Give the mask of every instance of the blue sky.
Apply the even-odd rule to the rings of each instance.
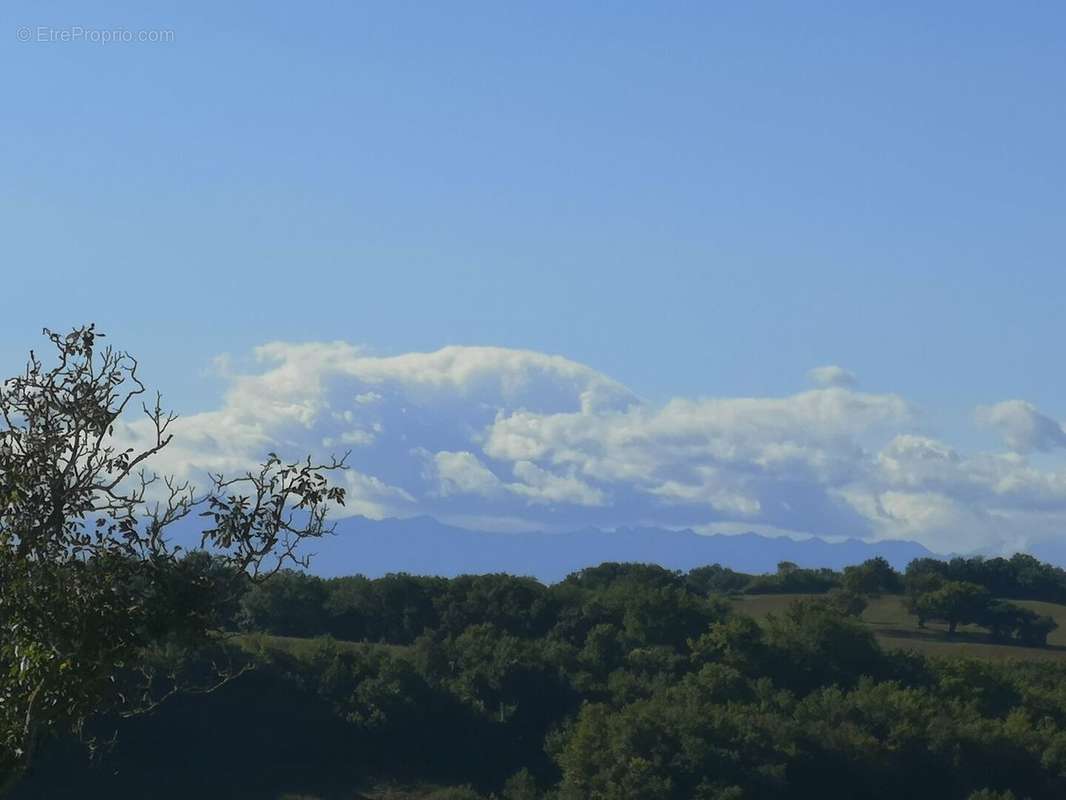
[[[149,376],[183,412],[212,412],[232,380],[208,368],[215,354],[230,353],[238,366],[263,342],[349,341],[383,357],[456,345],[486,345],[560,355],[616,380],[655,408],[677,398],[790,396],[807,388],[808,369],[834,363],[854,372],[866,393],[903,396],[921,418],[907,434],[941,437],[972,453],[997,449],[996,426],[974,424],[974,408],[1019,398],[1053,421],[1066,418],[1066,378],[1061,366],[1066,200],[1066,9],[1055,3],[740,4],[404,3],[13,3],[0,9],[3,106],[0,139],[0,225],[5,275],[0,364],[16,367],[41,326],[65,327],[90,318],[143,358]],[[73,28],[173,31],[166,43],[37,40]],[[1059,461],[1054,443],[1028,450],[1029,463],[1053,471]]]

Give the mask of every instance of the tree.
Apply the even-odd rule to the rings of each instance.
[[[859,565],[845,568],[843,575],[842,584],[844,589],[855,594],[878,595],[885,593],[890,594],[899,594],[903,589],[903,582],[901,577],[883,557],[876,557],[866,561]]]
[[[731,594],[743,591],[751,581],[751,576],[733,570],[718,564],[714,564],[695,568],[687,574],[687,583],[697,591],[703,594]]]
[[[528,769],[524,768],[513,775],[505,782],[502,793],[503,800],[538,800],[540,795],[538,791],[536,782]]]
[[[924,596],[941,588],[946,581],[939,573],[927,570],[911,570],[920,561],[938,563],[931,559],[919,559],[911,563],[907,570],[904,580],[906,595],[904,604],[908,612],[916,616],[919,628],[925,627],[927,609],[921,600]]]
[[[1047,636],[1058,628],[1058,624],[1052,617],[1045,615],[1040,615],[1028,609],[1022,609],[1028,613],[1023,615],[1018,625],[1016,635],[1022,644],[1033,647],[1047,647]]]
[[[882,655],[879,645],[871,632],[855,619],[843,613],[831,603],[817,599],[794,600],[782,615],[768,615],[766,639],[770,652],[765,667],[777,683],[799,692],[805,692],[817,686],[835,683],[842,686],[851,686],[863,675],[875,674]]]
[[[942,620],[948,624],[950,634],[955,634],[958,624],[981,624],[985,617],[991,601],[990,593],[983,587],[969,582],[949,581],[935,591],[919,596],[915,604],[921,622],[928,619]]]
[[[1012,636],[1024,645],[1034,647],[1043,647],[1047,645],[1047,636],[1059,626],[1050,616],[1039,615],[1036,611],[1002,600],[995,600],[989,604],[979,622],[990,630],[993,639],[1006,639]]]
[[[868,602],[864,594],[858,593],[844,589],[832,589],[824,597],[822,601],[842,615],[859,618],[867,608]]]
[[[327,588],[322,579],[294,570],[283,570],[267,581],[245,593],[241,600],[240,622],[242,627],[252,630],[280,635],[309,637],[325,633],[327,626],[326,610]]]
[[[981,624],[989,629],[993,639],[999,640],[1007,638],[1022,624],[1026,610],[1014,604],[1000,600],[994,600],[987,606],[981,619]],[[1035,617],[1035,612],[1028,612]]]
[[[257,468],[233,479],[213,474],[209,490],[200,494],[190,485],[149,471],[149,460],[169,445],[176,416],[163,410],[159,394],[152,405],[141,403],[145,429],[124,424],[123,417],[145,393],[136,360],[127,353],[102,346],[92,324],[63,335],[44,330],[56,356],[51,367],[31,351],[25,371],[0,385],[0,795],[11,789],[30,766],[40,741],[49,734],[80,732],[87,719],[104,712],[128,716],[149,710],[173,693],[188,687],[166,653],[203,653],[216,645],[221,612],[247,583],[265,580],[286,565],[302,561],[296,549],[302,540],[328,533],[327,507],[344,502],[344,489],[329,484],[327,472],[345,467],[343,461],[286,463],[273,453]],[[211,556],[190,561],[167,537],[171,525],[198,512],[206,523],[198,549]],[[233,665],[214,661],[209,678],[195,683],[202,691],[218,685],[241,671]],[[139,448],[136,433],[147,434]]]

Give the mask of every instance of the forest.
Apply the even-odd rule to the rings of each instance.
[[[92,757],[74,736],[52,743],[15,797],[95,796],[340,798],[393,797],[620,800],[624,798],[1054,798],[1066,794],[1066,662],[1025,659],[1026,647],[1045,648],[1055,622],[1012,601],[1060,602],[1066,589],[1066,572],[1021,554],[1010,559],[917,560],[902,575],[879,558],[837,572],[780,565],[776,574],[753,577],[714,564],[681,574],[652,565],[607,563],[577,572],[553,586],[511,575],[473,575],[447,579],[397,574],[374,580],[357,576],[327,580],[289,569],[223,603],[200,596],[187,599],[199,608],[213,608],[220,642],[250,670],[213,693],[172,698],[153,713],[128,720],[97,718],[81,738],[96,738]],[[883,646],[859,618],[868,601],[892,596],[947,640],[969,631],[1016,647],[1020,658],[992,661],[961,655],[943,659]],[[181,562],[205,587],[228,585],[217,560],[198,552]],[[738,598],[786,594],[779,610],[759,620],[736,612]],[[196,657],[171,651],[182,670],[196,669]]]

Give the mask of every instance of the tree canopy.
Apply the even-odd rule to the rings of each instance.
[[[151,470],[152,458],[171,444],[176,416],[163,410],[160,395],[147,404],[135,357],[102,344],[103,337],[91,324],[64,334],[44,331],[53,355],[49,362],[32,351],[24,372],[0,383],[0,793],[15,784],[33,760],[40,741],[51,734],[83,731],[86,720],[102,713],[134,714],[149,709],[182,688],[209,689],[241,669],[218,648],[215,634],[243,582],[259,582],[299,559],[299,542],[328,532],[326,516],[330,504],[344,502],[344,489],[330,484],[325,474],[344,463],[285,462],[273,453],[257,468],[236,476],[213,475],[204,491]],[[203,519],[199,558],[191,558],[166,535],[173,523],[198,513]],[[179,664],[186,654],[212,651],[219,657],[205,673],[184,676]],[[139,427],[127,423],[136,406],[144,415]]]

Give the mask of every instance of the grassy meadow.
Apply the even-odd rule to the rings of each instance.
[[[985,630],[974,626],[961,626],[954,637],[948,637],[946,625],[930,621],[923,629],[918,627],[916,618],[905,609],[903,597],[894,594],[871,598],[861,618],[885,649],[912,650],[928,656],[970,656],[993,660],[1049,660],[1066,662],[1066,605],[1038,601],[1018,600],[1012,602],[1053,618],[1060,626],[1048,636],[1048,648],[1029,647],[993,641]],[[243,649],[282,652],[298,658],[306,659],[321,651],[327,640],[321,637],[308,638],[256,633],[237,635],[234,639]],[[733,601],[736,611],[761,620],[770,614],[784,612],[794,600],[818,596],[806,594],[756,594],[734,596]],[[366,648],[366,644],[329,638],[333,646],[342,651]],[[373,649],[384,649],[398,655],[409,648],[402,645],[374,644]]]
[[[887,649],[912,650],[928,656],[971,656],[994,660],[1066,660],[1066,606],[1038,601],[1015,600],[1014,603],[1052,617],[1060,627],[1049,635],[1047,648],[1036,648],[994,642],[985,631],[974,626],[961,626],[954,637],[949,638],[946,625],[930,622],[924,629],[918,627],[917,618],[906,611],[903,597],[895,594],[871,598],[861,618],[862,622],[871,629],[882,646]],[[784,612],[792,601],[814,595],[792,594],[765,594],[761,595],[741,595],[734,598],[734,605],[737,611],[763,620],[768,614]]]

